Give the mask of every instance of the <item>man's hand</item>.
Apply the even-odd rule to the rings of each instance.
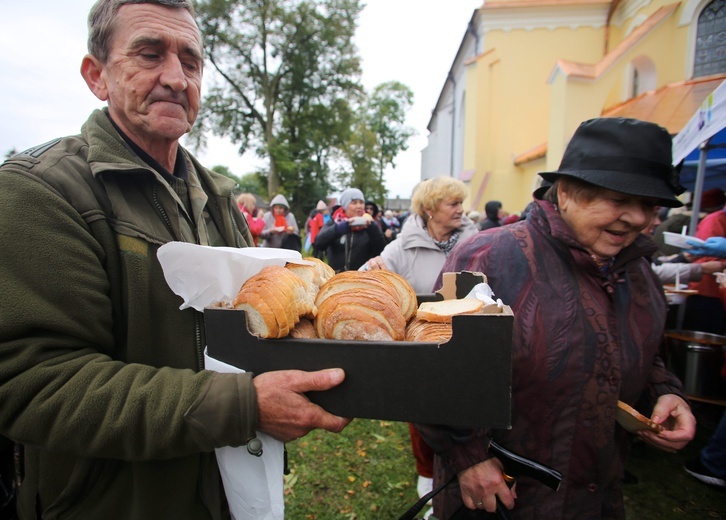
[[[269,372],[258,375],[253,380],[257,396],[259,415],[258,429],[284,442],[288,442],[305,435],[314,429],[320,428],[333,432],[341,432],[353,419],[334,416],[311,402],[303,393],[311,391],[323,391],[335,387],[344,380],[345,375],[343,369],[330,369],[313,372],[290,370]]]
[[[666,429],[659,433],[643,430],[637,434],[648,443],[665,451],[675,452],[686,446],[695,437],[696,420],[688,404],[680,397],[674,394],[667,394],[659,397],[652,414],[651,418],[655,423],[663,425]]]

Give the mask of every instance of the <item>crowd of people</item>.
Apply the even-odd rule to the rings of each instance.
[[[492,510],[497,501],[516,510],[523,518],[543,507],[554,514],[565,506],[561,499],[546,500],[546,492],[529,482],[519,483],[515,495],[497,475],[501,466],[489,458],[476,439],[495,439],[556,466],[571,469],[570,494],[582,497],[568,501],[567,509],[587,515],[619,517],[622,507],[620,483],[614,476],[622,473],[627,450],[622,433],[612,439],[593,436],[592,430],[572,422],[577,434],[556,455],[546,450],[547,429],[541,431],[542,442],[535,442],[524,426],[546,417],[552,428],[568,424],[564,417],[577,417],[577,408],[593,409],[591,400],[604,396],[602,386],[589,387],[579,370],[584,355],[597,360],[595,371],[617,366],[616,381],[609,392],[634,403],[647,394],[655,421],[674,424],[665,435],[642,435],[645,441],[667,451],[682,448],[693,436],[695,421],[679,382],[667,371],[659,357],[666,307],[638,307],[633,300],[655,302],[666,284],[706,285],[690,310],[684,327],[723,334],[725,300],[713,274],[724,271],[726,260],[712,248],[670,251],[662,239],[664,231],[681,231],[691,218],[690,203],[681,208],[679,187],[671,184],[670,140],[661,127],[640,121],[611,119],[585,122],[572,139],[559,171],[542,173],[542,187],[533,192],[533,201],[519,214],[506,212],[500,200],[487,201],[482,213],[462,209],[468,191],[462,182],[447,176],[419,182],[412,194],[410,215],[399,217],[381,209],[355,188],[346,189],[321,231],[315,235],[316,251],[324,253],[336,271],[388,269],[405,277],[419,295],[434,291],[442,271],[472,270],[486,272],[495,292],[512,304],[516,315],[526,314],[516,326],[519,332],[515,344],[515,419],[512,431],[454,432],[425,425],[409,425],[420,497],[458,473],[459,488],[450,487],[435,499],[435,513],[446,519],[461,508]],[[576,354],[560,343],[586,345],[599,319],[592,309],[608,309],[615,316],[642,316],[639,326],[609,331],[608,337],[617,338],[618,357],[598,359],[605,351],[616,352],[608,339]],[[698,228],[693,234],[701,239],[726,236],[725,192],[718,188],[704,191]],[[705,482],[724,487],[723,423],[699,459],[688,464],[686,471]],[[600,454],[589,462],[610,478],[579,487],[595,476],[573,462],[585,453]],[[588,157],[594,143],[603,148],[597,153],[621,159],[617,170]],[[552,405],[524,414],[528,402],[549,392],[556,387],[559,396],[545,399]],[[588,418],[590,428],[614,428],[602,404],[600,413]],[[560,366],[562,381],[554,385],[548,370],[535,377],[534,366]],[[577,299],[577,294],[588,294],[588,301],[598,294],[597,286],[604,287],[603,300],[593,306]],[[643,175],[637,167],[644,159],[660,166]],[[528,278],[539,272],[548,272],[547,282]],[[366,214],[371,217],[356,227],[350,223]],[[622,286],[625,279],[638,280],[641,285]],[[546,311],[543,302],[562,302]],[[480,456],[481,464],[470,465]]]
[[[189,0],[97,0],[89,14],[88,54],[82,59],[81,74],[91,92],[107,106],[90,114],[78,135],[62,138],[15,155],[0,166],[0,227],[6,247],[0,248],[0,352],[0,435],[17,443],[17,513],[20,518],[129,518],[222,519],[230,516],[214,449],[246,445],[259,431],[285,442],[319,428],[338,433],[353,419],[332,415],[305,397],[337,386],[346,378],[342,369],[225,374],[204,369],[204,316],[193,308],[180,309],[180,301],[168,286],[157,257],[160,246],[175,241],[211,246],[303,249],[326,260],[335,271],[388,269],[403,275],[419,294],[440,289],[443,271],[483,271],[496,295],[514,310],[511,429],[497,429],[411,424],[411,440],[422,495],[435,486],[449,484],[433,499],[433,514],[446,520],[462,510],[495,512],[499,504],[518,518],[624,518],[622,484],[630,437],[614,420],[619,400],[637,406],[664,430],[638,432],[640,440],[667,453],[680,450],[694,438],[696,422],[682,385],[659,358],[667,311],[662,282],[652,265],[673,261],[659,254],[649,227],[660,208],[680,208],[680,191],[671,162],[671,136],[659,125],[631,119],[599,118],[583,122],[573,136],[556,171],[540,173],[544,184],[522,215],[508,215],[500,201],[487,202],[483,215],[463,212],[468,188],[449,176],[422,181],[414,188],[409,216],[382,209],[355,186],[343,190],[334,206],[320,200],[301,229],[284,193],[275,194],[264,212],[250,193],[233,196],[235,182],[202,166],[178,140],[192,128],[199,110],[204,51],[193,5]],[[676,261],[700,266],[688,278],[703,299],[694,299],[693,321],[708,313],[708,328],[724,333],[723,292],[708,273],[721,271],[726,253],[726,219],[722,190],[699,223],[694,235],[705,240]],[[492,441],[562,472],[563,484],[557,493],[523,475],[514,486],[489,448]],[[707,483],[725,487],[723,423],[688,472]]]

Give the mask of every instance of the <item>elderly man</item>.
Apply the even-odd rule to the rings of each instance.
[[[23,478],[17,504],[21,518],[134,518],[215,519],[229,517],[213,451],[215,447],[244,445],[258,429],[286,442],[319,427],[339,432],[349,421],[329,414],[306,399],[304,392],[327,389],[343,381],[342,369],[310,373],[290,371],[253,375],[219,374],[203,370],[204,329],[202,315],[191,309],[179,310],[180,300],[167,288],[156,254],[159,246],[174,240],[214,246],[249,246],[253,240],[231,194],[233,183],[202,167],[177,141],[193,125],[199,109],[203,62],[201,39],[190,0],[98,0],[89,13],[89,54],[82,59],[81,72],[91,91],[109,106],[92,114],[78,135],[56,140],[13,157],[0,168],[0,227],[5,246],[0,249],[0,353],[0,433],[24,445]]]

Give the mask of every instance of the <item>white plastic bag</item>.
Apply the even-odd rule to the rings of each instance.
[[[257,437],[262,442],[263,454],[258,457],[249,453],[245,446],[217,448],[215,451],[232,517],[236,520],[282,520],[284,516],[283,472],[284,468],[284,447],[283,443],[261,432],[257,432]],[[226,373],[241,373],[245,371],[208,356],[205,349],[205,369]]]

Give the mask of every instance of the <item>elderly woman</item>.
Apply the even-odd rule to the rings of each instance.
[[[362,191],[356,188],[348,188],[341,193],[340,200],[340,207],[334,211],[330,221],[326,223],[316,238],[316,248],[326,251],[329,265],[337,272],[356,270],[370,258],[379,255],[385,246],[386,241],[380,226],[376,224],[372,217],[365,212],[365,199]]]
[[[398,237],[386,246],[380,256],[372,259],[362,266],[362,270],[385,268],[397,273],[406,278],[418,294],[430,293],[449,253],[460,240],[477,233],[477,227],[464,213],[462,204],[467,194],[467,187],[462,181],[448,177],[438,177],[421,182],[414,190],[411,203],[412,213],[406,220]],[[433,481],[433,452],[414,428],[410,426],[412,450],[414,455],[418,476],[418,495],[422,496],[431,490]]]
[[[430,293],[449,253],[460,240],[476,233],[478,228],[464,213],[462,204],[468,192],[465,183],[450,177],[438,177],[423,181],[415,187],[411,200],[412,215],[407,218],[397,239],[386,246],[381,255],[368,261],[362,268],[363,270],[383,268],[388,269],[401,275],[408,280],[418,294]]]
[[[663,291],[647,259],[656,246],[641,233],[653,216],[655,205],[679,207],[677,178],[671,164],[671,138],[667,130],[653,124],[631,119],[602,118],[583,122],[571,138],[558,171],[539,174],[553,184],[526,220],[478,234],[460,244],[448,258],[443,271],[477,271],[485,273],[494,293],[514,310],[513,343],[512,424],[509,430],[487,429],[467,430],[417,425],[436,452],[435,484],[459,478],[434,499],[434,515],[445,519],[461,508],[495,511],[497,499],[512,512],[513,518],[624,518],[622,482],[629,434],[615,422],[618,399],[636,407],[666,429],[660,433],[642,431],[637,434],[645,442],[671,453],[684,447],[695,435],[695,421],[678,380],[666,370],[658,355],[663,336],[667,305]],[[518,478],[515,489],[508,488],[500,461],[487,452],[489,440],[563,472],[563,482],[557,493],[526,477]]]

